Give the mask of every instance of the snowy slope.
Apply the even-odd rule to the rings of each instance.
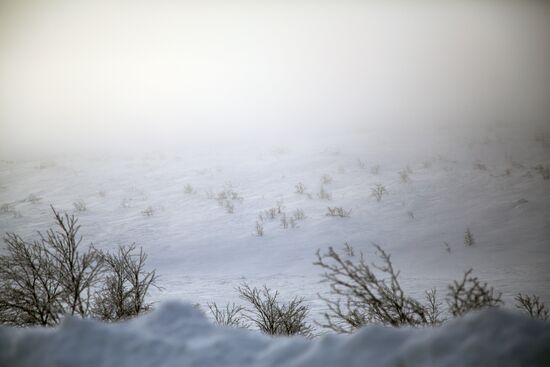
[[[550,180],[544,180],[532,167],[550,164],[550,150],[546,144],[533,140],[532,132],[513,127],[498,126],[478,131],[387,131],[314,137],[310,139],[288,138],[267,145],[231,146],[185,146],[175,150],[152,153],[98,154],[0,162],[0,204],[9,203],[19,215],[0,213],[0,233],[15,232],[32,239],[36,230],[45,230],[52,222],[49,205],[78,214],[85,240],[104,250],[135,242],[149,254],[148,265],[157,269],[164,290],[153,294],[153,300],[179,299],[194,303],[239,301],[234,288],[244,281],[280,290],[282,297],[304,296],[311,306],[313,318],[317,318],[324,307],[316,295],[328,292],[328,286],[319,283],[319,269],[312,265],[316,250],[342,245],[346,240],[357,249],[371,254],[373,241],[391,254],[406,290],[420,296],[426,288],[437,287],[444,293],[447,284],[468,269],[502,293],[508,304],[518,292],[539,294],[546,303],[550,302]],[[307,217],[296,228],[282,229],[279,219],[264,222],[265,235],[259,238],[254,232],[258,214],[279,202],[289,215],[296,209],[302,209]],[[243,200],[234,202],[234,213],[230,214],[214,200],[208,198],[208,191],[219,193],[229,182]],[[350,218],[326,217],[328,205],[352,210]],[[371,188],[378,183],[385,185],[389,194],[378,203],[371,195]],[[317,197],[324,174],[332,176],[332,182],[324,185],[333,200],[322,200]],[[464,233],[469,227],[477,243],[469,249],[463,245]],[[79,199],[85,200],[87,211],[77,213],[72,204]],[[410,182],[402,183],[398,171],[411,168]],[[295,194],[295,184],[302,182],[311,196]],[[36,204],[28,200],[30,193],[42,198]],[[188,195],[183,188],[189,183],[195,192]],[[142,214],[150,205],[154,215]],[[380,168],[377,175],[371,171],[377,164]],[[485,165],[487,170],[476,168],[477,163]],[[359,167],[358,158],[365,163],[366,168]]]
[[[202,314],[190,305],[175,303],[166,303],[149,315],[120,324],[105,324],[97,321],[68,318],[55,329],[30,328],[26,329],[0,328],[0,365],[16,367],[31,366],[130,367],[245,366],[309,366],[313,367],[358,366],[411,366],[458,366],[541,367],[550,365],[550,324],[500,310],[486,310],[449,323],[439,328],[414,329],[406,328],[399,329],[369,326],[352,335],[328,335],[312,340],[301,338],[271,338],[252,331],[223,328],[212,325]]]

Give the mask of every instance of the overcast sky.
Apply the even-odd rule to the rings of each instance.
[[[37,149],[41,146],[92,145],[104,141],[138,144],[147,141],[155,144],[223,139],[239,139],[287,133],[389,125],[512,123],[550,122],[550,6],[528,1],[504,2],[426,2],[295,1],[48,1],[0,0],[0,142],[4,149]]]

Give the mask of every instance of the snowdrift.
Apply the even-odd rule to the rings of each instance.
[[[310,340],[299,337],[285,338],[272,338],[253,331],[224,328],[213,325],[203,314],[190,305],[170,302],[161,306],[149,315],[123,323],[111,324],[68,317],[57,327],[52,329],[36,328],[20,329],[0,327],[0,366],[88,366],[92,367],[111,366],[121,367],[206,366],[332,366],[408,366],[550,366],[550,323],[541,322],[504,310],[487,310],[450,322],[442,327],[421,329],[404,328],[398,329],[375,326],[366,327],[352,335],[328,335]]]

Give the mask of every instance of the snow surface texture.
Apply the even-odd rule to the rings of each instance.
[[[224,328],[213,325],[194,306],[175,302],[167,302],[150,314],[124,323],[114,324],[68,317],[55,329],[36,328],[20,329],[0,327],[0,366],[71,366],[90,367],[113,366],[119,367],[208,366],[309,366],[316,367],[331,366],[408,366],[500,366],[550,366],[550,324],[503,310],[487,310],[458,319],[438,328],[403,328],[399,329],[376,326],[365,327],[352,335],[328,335],[311,340],[300,337],[271,338],[255,331]]]

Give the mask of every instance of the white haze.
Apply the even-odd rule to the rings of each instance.
[[[426,126],[477,126],[481,124],[542,125],[550,121],[550,34],[548,5],[532,2],[375,2],[335,1],[331,2],[249,1],[218,2],[208,1],[4,1],[0,2],[0,154],[139,147],[153,149],[195,144],[275,142],[289,136],[308,138],[345,131]]]

